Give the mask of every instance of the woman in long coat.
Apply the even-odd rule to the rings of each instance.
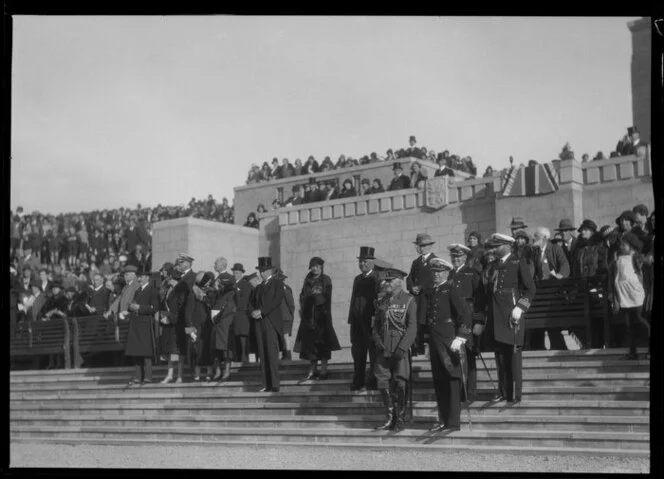
[[[208,272],[199,272],[196,277],[196,283],[193,288],[193,292],[195,299],[192,317],[192,327],[196,328],[196,339],[190,342],[189,347],[189,358],[190,366],[194,366],[194,381],[200,381],[201,369],[206,367],[207,371],[206,381],[211,380],[211,376],[214,356],[212,347],[214,335],[214,326],[210,318],[211,316],[206,290],[211,284],[214,278],[212,273]]]
[[[328,378],[327,363],[331,356],[331,351],[337,351],[341,349],[332,323],[331,312],[332,283],[330,277],[323,273],[324,260],[318,257],[310,259],[309,267],[310,271],[305,279],[300,296],[300,323],[293,351],[300,353],[300,358],[311,361],[309,373],[305,379],[312,379],[318,376],[321,380]],[[321,360],[321,372],[319,377],[316,371],[317,363]]]
[[[174,364],[177,364],[177,376],[175,383],[182,384],[183,368],[183,360],[187,350],[187,339],[184,322],[179,321],[179,312],[185,301],[187,292],[184,285],[178,286],[180,274],[172,265],[166,269],[166,275],[162,291],[160,310],[160,327],[161,331],[159,345],[160,356],[168,362],[168,369],[167,376],[161,381],[162,385],[173,381]]]

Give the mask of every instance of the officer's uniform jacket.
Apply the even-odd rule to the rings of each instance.
[[[516,335],[510,326],[511,312],[516,307],[522,309],[524,313],[527,312],[535,295],[536,287],[528,266],[525,260],[519,260],[513,252],[506,257],[504,262],[498,259],[491,263],[487,288],[488,298],[488,317],[486,335],[496,341],[506,344],[522,346],[524,341],[525,322],[523,315],[520,321],[520,326]]]
[[[400,350],[405,358],[416,337],[417,329],[417,308],[413,296],[402,290],[397,294],[378,300],[373,325],[373,337],[377,347],[383,349],[383,357],[390,357],[396,350]]]
[[[456,337],[466,338],[466,346],[471,347],[472,336],[471,327],[471,310],[468,304],[458,293],[455,289],[452,282],[448,281],[434,288],[426,317],[430,341],[430,354],[437,354],[442,360],[448,373],[453,377],[461,377],[461,368],[460,361],[457,355],[451,352],[450,346]]]
[[[486,304],[486,295],[481,275],[476,269],[464,264],[458,270],[451,272],[448,281],[451,287],[461,298],[465,300],[469,307],[472,315],[472,324],[486,324],[486,318],[485,314]]]
[[[421,256],[413,261],[410,272],[406,280],[407,290],[415,297],[417,308],[417,318],[418,324],[422,325],[426,323],[427,300],[433,288],[434,283],[433,274],[430,268],[430,261],[436,257],[435,253],[430,253],[428,257],[423,262]],[[418,295],[413,294],[413,287],[418,285],[421,289]]]

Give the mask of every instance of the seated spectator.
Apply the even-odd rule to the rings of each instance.
[[[429,150],[427,154],[426,159],[432,162],[436,162],[437,158],[437,156],[434,150]]]
[[[127,264],[138,266],[139,270],[148,269],[148,260],[146,255],[144,252],[144,247],[143,243],[138,243],[135,248],[134,252],[133,252],[128,255]]]
[[[325,181],[320,183],[319,184],[319,189],[321,197],[321,201],[333,200],[339,198],[340,193],[340,189],[337,184],[333,181]]]
[[[370,159],[368,155],[365,155],[360,158],[359,163],[361,165],[365,165],[370,163]]]
[[[606,159],[603,152],[602,151],[598,151],[594,158],[593,157],[593,161],[599,161],[604,160]]]
[[[315,160],[314,156],[309,156],[309,157],[303,168],[303,174],[309,174],[316,173],[320,171],[319,163]],[[329,160],[329,157],[326,157],[327,160]]]
[[[305,204],[311,202],[311,187],[310,183],[306,183],[308,184],[303,185],[303,200]]]
[[[370,179],[365,178],[361,180],[361,194],[364,195],[371,194],[372,192],[371,184],[369,180]]]
[[[322,190],[325,186],[323,182],[317,183],[314,178],[310,178],[310,195],[309,202],[315,202],[322,201],[326,199],[325,194]]]
[[[68,317],[85,317],[91,315],[87,305],[88,297],[87,291],[78,292],[75,288],[67,288],[64,293],[67,303],[66,313]]]
[[[270,175],[271,179],[280,179],[282,178],[281,173],[279,162],[277,158],[273,158],[270,170]]]
[[[393,161],[397,159],[392,149],[388,149],[386,152],[386,156],[385,161]]]
[[[404,174],[400,162],[395,162],[393,166],[393,171],[394,177],[391,182],[388,188],[388,191],[391,191],[410,188],[410,179]]]
[[[484,178],[488,177],[492,177],[493,175],[493,169],[491,166],[487,166],[487,167],[483,175]]]
[[[335,166],[329,157],[325,157],[324,160],[321,165],[320,170],[321,171],[331,171],[335,169]]]
[[[41,291],[39,283],[35,279],[30,286],[30,292],[25,295],[24,303],[24,311],[28,320],[32,322],[37,321],[42,319],[45,308],[49,300],[49,298],[47,294]]]
[[[620,154],[616,151],[612,151],[610,154],[610,158],[616,158],[620,156]]]
[[[343,183],[341,192],[339,194],[339,198],[346,198],[353,197],[357,196],[357,193],[355,188],[354,188],[352,180],[348,179],[346,179]]]
[[[286,201],[285,206],[295,206],[299,205],[304,204],[303,188],[298,185],[292,187],[293,196]]]
[[[346,167],[348,167],[359,166],[360,164],[358,160],[354,158],[351,158],[349,157],[346,163]]]
[[[347,161],[345,155],[341,154],[343,155],[340,155],[337,161],[336,165],[334,165],[334,168],[338,169],[346,167],[346,163]]]
[[[438,164],[438,168],[434,174],[434,177],[447,176],[455,176],[454,171],[446,165],[444,157],[440,154],[439,154],[436,161]]]
[[[409,183],[413,188],[423,189],[425,185],[427,179],[426,170],[422,170],[421,163],[418,161],[416,161],[411,164],[411,171]]]
[[[370,154],[369,163],[376,163],[382,161],[381,158],[379,158],[376,152],[373,152]]]
[[[297,176],[304,174],[304,168],[301,159],[297,158],[294,164],[294,175]]]
[[[409,139],[409,143],[410,147],[405,150],[406,156],[414,157],[420,159],[424,158],[424,154],[421,149],[416,146],[417,141],[415,137],[416,136],[411,135]]]
[[[259,229],[259,223],[256,217],[255,213],[252,212],[248,214],[247,219],[243,226],[248,227]]]
[[[260,170],[259,181],[262,182],[269,182],[272,177],[272,171],[268,163],[264,162]]]
[[[586,153],[585,152],[582,156],[582,163],[587,163],[589,160],[589,155]]]
[[[282,206],[279,200],[278,199],[274,199],[272,202],[272,209],[273,211],[278,209]]]
[[[385,190],[380,179],[374,179],[372,183],[371,193],[373,194],[386,192],[385,191]]]

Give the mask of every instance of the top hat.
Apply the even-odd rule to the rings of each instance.
[[[403,169],[400,163],[401,162],[395,162],[393,165],[393,170],[397,170],[397,169],[401,170]]]
[[[310,260],[309,264],[309,268],[311,268],[315,265],[319,265],[322,266],[324,265],[324,261],[322,258],[318,257],[312,257]]]
[[[632,126],[627,128],[628,134],[630,136],[634,133],[639,133],[639,131],[637,127],[636,126]]]
[[[578,229],[579,234],[580,233],[582,229],[589,229],[593,231],[593,232],[597,232],[597,227],[596,223],[591,220],[590,220],[585,219],[582,223]]]
[[[231,269],[231,271],[241,271],[243,274],[245,271],[242,264],[240,263],[235,263]]]
[[[258,260],[258,266],[255,268],[262,272],[263,271],[268,270],[273,268],[272,263],[271,257],[259,257]]]
[[[416,137],[413,135],[412,134],[409,138],[409,141],[416,141]]]
[[[417,234],[416,239],[414,243],[415,244],[419,246],[424,246],[436,243],[432,239],[430,235],[426,233],[419,233],[421,234]]]
[[[367,246],[361,246],[360,249],[360,255],[356,258],[361,259],[375,259],[374,252],[375,252],[375,248]]]
[[[635,214],[631,211],[627,210],[622,212],[620,216],[616,219],[616,224],[620,224],[621,220],[626,219],[630,220],[633,223],[637,222],[636,221]]]
[[[559,226],[556,230],[557,231],[571,231],[576,229],[571,220],[567,218],[565,218],[561,220],[560,219]]]
[[[431,260],[429,266],[433,272],[448,271],[452,270],[454,266],[444,259],[436,257]]]
[[[527,227],[527,226],[524,222],[522,218],[523,217],[513,217],[510,225],[510,229],[528,228]]]
[[[451,244],[447,246],[447,248],[450,252],[450,256],[454,257],[458,257],[468,255],[471,251],[471,249],[464,245],[460,244]]]

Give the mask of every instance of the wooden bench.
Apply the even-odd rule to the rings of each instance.
[[[118,321],[117,325],[112,319],[106,319],[102,316],[90,316],[86,317],[71,318],[73,335],[72,344],[74,363],[74,367],[79,368],[83,362],[83,354],[89,354],[109,352],[122,352],[127,338],[129,326],[129,321]]]
[[[71,368],[71,357],[70,353],[71,343],[70,327],[67,318],[54,318],[46,321],[26,322],[22,326],[22,330],[16,331],[10,342],[10,357],[32,357],[36,363],[40,355],[64,355],[64,368]]]

